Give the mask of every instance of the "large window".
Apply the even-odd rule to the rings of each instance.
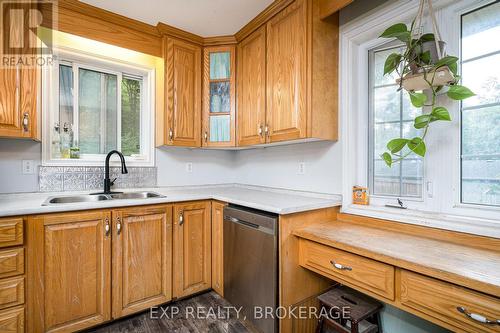
[[[477,95],[459,102],[448,98],[444,89],[439,94],[436,101],[450,112],[451,121],[433,123],[426,137],[427,150],[424,158],[413,155],[389,168],[380,158],[390,140],[399,137],[412,138],[418,133],[412,122],[415,116],[430,112],[429,107],[413,108],[406,92],[399,91],[394,75],[383,75],[383,66],[388,55],[399,50],[402,44],[399,40],[388,41],[378,37],[387,27],[402,22],[409,26],[418,13],[419,1],[389,2],[378,9],[344,24],[340,32],[340,104],[343,139],[341,143],[343,154],[343,211],[348,213],[485,235],[500,234],[500,0],[438,0],[434,7],[441,35],[446,44],[446,54],[460,57],[459,73],[462,85],[470,88]],[[352,188],[357,185],[369,188],[370,197],[369,206],[352,204]],[[432,21],[426,13],[420,28],[422,32],[433,32]],[[395,208],[397,198],[401,198],[406,210]]]
[[[370,91],[369,126],[370,130],[369,141],[369,181],[372,194],[382,196],[411,197],[422,197],[423,172],[422,159],[415,154],[411,155],[401,163],[395,165],[390,169],[379,156],[386,150],[385,146],[389,140],[399,137],[413,137],[419,134],[413,125],[413,118],[422,111],[413,107],[406,92],[399,90],[395,75],[384,76],[384,62],[389,54],[401,51],[399,46],[385,45],[369,51]]]
[[[461,112],[461,202],[466,203],[488,205],[500,205],[500,36],[500,3],[496,2],[462,15],[462,36],[461,40],[463,84],[471,89],[476,93],[475,97],[463,101]]]
[[[49,125],[46,129],[51,139],[43,160],[47,164],[101,164],[104,157],[110,150],[119,150],[125,155],[127,160],[138,165],[150,165],[154,163],[152,155],[152,118],[150,89],[151,71],[97,57],[61,51],[58,55],[50,76],[49,88],[53,101],[48,109],[49,115]]]

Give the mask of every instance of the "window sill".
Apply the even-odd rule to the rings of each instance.
[[[105,156],[101,159],[69,159],[47,160],[42,160],[42,166],[93,166],[100,167],[104,166],[105,160]],[[125,157],[126,165],[132,167],[154,167],[155,165],[154,161],[137,159],[132,159]],[[115,155],[110,161],[110,165],[121,165],[119,160]]]
[[[383,206],[371,205],[366,206],[350,204],[342,207],[341,212],[346,214],[350,214],[363,216],[417,225],[472,234],[477,235],[496,238],[500,238],[500,221],[498,220],[469,217],[462,216],[409,209],[404,209],[392,208]]]

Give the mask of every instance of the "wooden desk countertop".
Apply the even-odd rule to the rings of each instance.
[[[462,244],[429,238],[415,234],[408,234],[397,231],[378,228],[340,221],[314,223],[293,232],[296,236],[373,259],[419,273],[466,287],[495,296],[500,298],[500,248],[496,251],[474,247],[469,244]]]

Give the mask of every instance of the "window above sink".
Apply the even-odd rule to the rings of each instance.
[[[43,129],[43,165],[59,165],[102,166],[106,155],[111,149],[123,152],[129,166],[154,166],[154,120],[156,73],[162,71],[157,65],[162,63],[155,57],[79,37],[57,32],[57,36],[63,36],[55,41],[52,66],[48,66],[42,74],[43,108],[42,113]]]

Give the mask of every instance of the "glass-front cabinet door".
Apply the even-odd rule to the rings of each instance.
[[[235,46],[218,46],[205,48],[204,53],[203,107],[203,122],[202,145],[205,147],[231,147],[235,145]]]

